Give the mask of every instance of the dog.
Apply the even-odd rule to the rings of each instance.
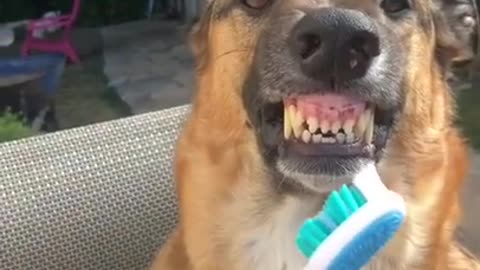
[[[306,260],[295,247],[296,234],[303,221],[319,212],[328,193],[346,183],[367,163],[373,161],[385,185],[403,196],[406,201],[408,214],[406,221],[392,240],[363,268],[369,270],[480,270],[480,262],[455,239],[455,231],[461,219],[460,191],[469,166],[467,141],[455,126],[455,93],[446,81],[453,66],[470,62],[477,53],[478,19],[475,2],[451,0],[209,0],[191,32],[191,47],[196,63],[196,90],[191,112],[176,144],[175,175],[179,206],[179,223],[150,266],[154,270],[297,270],[305,266]]]

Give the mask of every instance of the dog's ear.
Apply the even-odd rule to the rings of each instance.
[[[478,52],[479,34],[479,18],[476,0],[435,0],[436,8],[434,14],[434,20],[436,32],[436,40],[438,52],[449,59],[454,64],[460,64],[469,63],[473,61]]]

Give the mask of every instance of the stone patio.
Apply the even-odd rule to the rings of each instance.
[[[108,47],[104,50],[104,71],[109,80],[109,85],[115,88],[120,96],[130,107],[133,113],[142,113],[157,110],[188,103],[190,99],[193,86],[193,64],[189,51],[185,45],[185,27],[178,23],[172,22],[143,21],[117,26],[109,27],[102,30],[103,39],[105,43],[114,45],[116,39],[122,46]],[[123,39],[125,35],[129,37]]]

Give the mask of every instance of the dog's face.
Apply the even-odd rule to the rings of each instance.
[[[194,34],[193,50],[200,65],[214,65],[217,58],[230,52],[245,51],[244,60],[235,61],[239,74],[234,77],[241,81],[238,91],[262,157],[273,175],[313,191],[326,191],[350,180],[363,164],[372,161],[379,162],[403,154],[397,144],[432,136],[433,130],[443,128],[444,124],[438,115],[449,110],[445,104],[434,104],[433,98],[449,94],[439,92],[435,89],[445,90],[442,77],[452,61],[463,62],[472,60],[476,46],[476,8],[470,0],[211,0]]]

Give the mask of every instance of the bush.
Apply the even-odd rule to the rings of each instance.
[[[25,138],[34,135],[34,131],[28,127],[24,125],[24,123],[19,119],[18,115],[7,112],[0,116],[0,143]]]
[[[77,24],[79,26],[97,26],[121,23],[142,18],[146,7],[146,0],[83,0],[81,4],[81,9]],[[37,18],[40,16],[39,12],[45,12],[45,10],[39,11],[40,6],[50,10],[59,10],[63,13],[70,12],[73,0],[17,0],[14,1],[0,1],[0,22],[14,21],[26,19]],[[42,5],[38,3],[42,1]]]

